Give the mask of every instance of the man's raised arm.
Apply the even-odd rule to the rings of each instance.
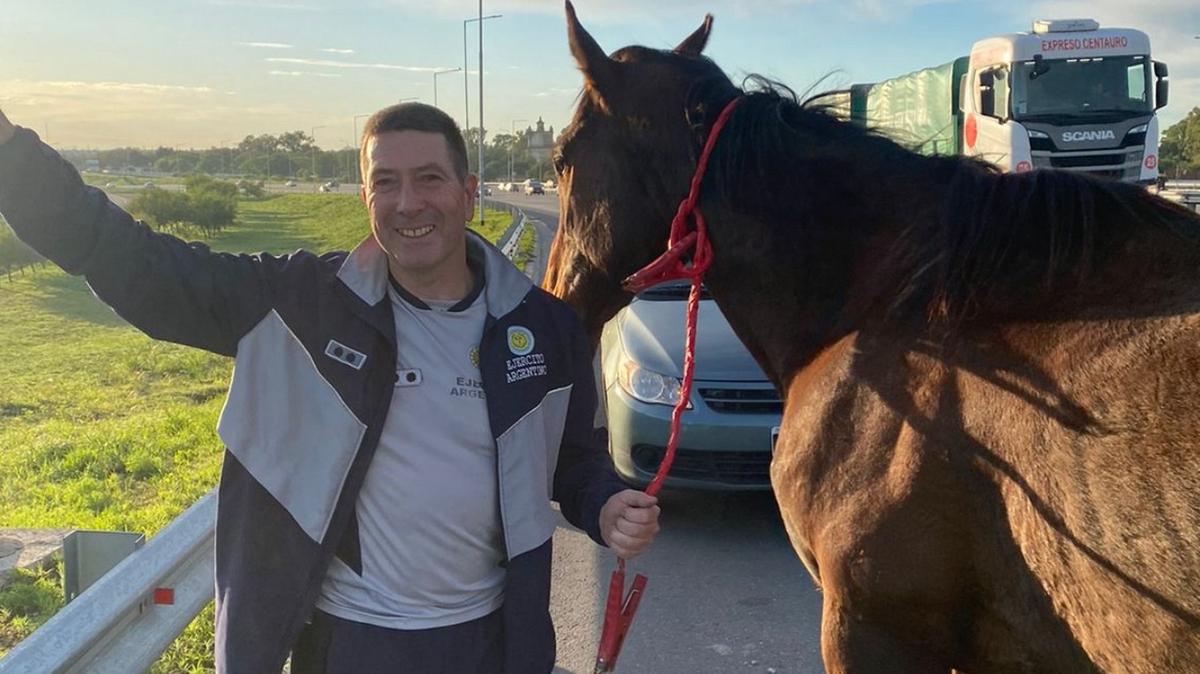
[[[150,336],[234,356],[239,339],[270,310],[275,290],[283,281],[284,270],[296,259],[213,253],[204,244],[188,243],[150,229],[110,202],[102,190],[85,185],[76,170],[29,129],[15,127],[0,110],[0,213],[22,241],[69,273],[84,276],[95,293],[125,319]]]

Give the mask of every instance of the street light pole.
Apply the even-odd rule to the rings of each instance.
[[[438,108],[438,98],[437,77],[442,74],[446,74],[460,71],[462,68],[455,68],[451,69],[447,69],[433,72],[434,84],[434,106]]]
[[[314,191],[316,191],[318,178],[317,175],[317,171],[316,154],[317,148],[315,136],[315,130],[321,128],[325,128],[324,124],[312,127],[310,134],[312,140],[312,150],[311,154],[312,158],[312,177],[314,184]]]
[[[513,151],[516,143],[515,128],[515,123],[520,122],[527,122],[530,120],[524,119],[513,119],[510,124],[510,133],[513,139],[510,143],[509,154],[510,184],[514,178]]]
[[[502,14],[491,15],[466,19],[463,22],[463,50],[464,58],[463,62],[464,86],[464,106],[465,114],[463,131],[465,135],[469,136],[470,125],[469,120],[469,74],[467,44],[467,28],[469,23],[477,21],[481,23],[485,20],[501,18]],[[482,73],[482,66],[479,71]]]
[[[483,49],[484,45],[483,38],[483,0],[479,0],[478,5],[479,24],[478,22],[479,42],[479,118],[480,132],[478,142],[478,154],[479,158],[478,167],[478,198],[479,224],[481,231],[484,225],[484,187],[485,183],[484,174],[484,148],[485,134],[483,112],[483,76],[484,68]]]

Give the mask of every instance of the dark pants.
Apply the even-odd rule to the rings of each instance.
[[[425,630],[395,630],[342,619],[316,610],[310,624],[305,627],[293,651],[291,674],[502,674],[504,655],[502,614],[498,610],[487,616],[461,624]]]

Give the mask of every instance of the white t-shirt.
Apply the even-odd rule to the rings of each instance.
[[[394,629],[425,629],[463,623],[491,613],[502,605],[505,574],[503,541],[499,509],[496,452],[478,368],[478,348],[487,312],[482,292],[465,308],[403,296],[394,288],[389,288],[397,332],[399,377],[380,441],[356,503],[363,569],[361,577],[338,558],[331,565],[316,605],[323,611],[342,618]]]

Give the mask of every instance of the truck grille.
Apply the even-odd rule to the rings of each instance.
[[[1033,168],[1053,168],[1086,173],[1100,177],[1130,180],[1135,180],[1140,176],[1141,162],[1144,146],[1139,145],[1116,149],[1081,151],[1055,151],[1037,150],[1032,152]]]
[[[771,453],[766,451],[703,451],[677,448],[675,458],[669,473],[670,477],[742,486],[770,486],[769,474]],[[665,448],[651,445],[635,445],[632,450],[632,458],[638,469],[649,474],[655,474],[665,454]]]
[[[713,411],[731,413],[778,414],[782,412],[783,404],[774,387],[742,388],[725,387],[717,388],[700,387],[698,391],[700,396]]]

